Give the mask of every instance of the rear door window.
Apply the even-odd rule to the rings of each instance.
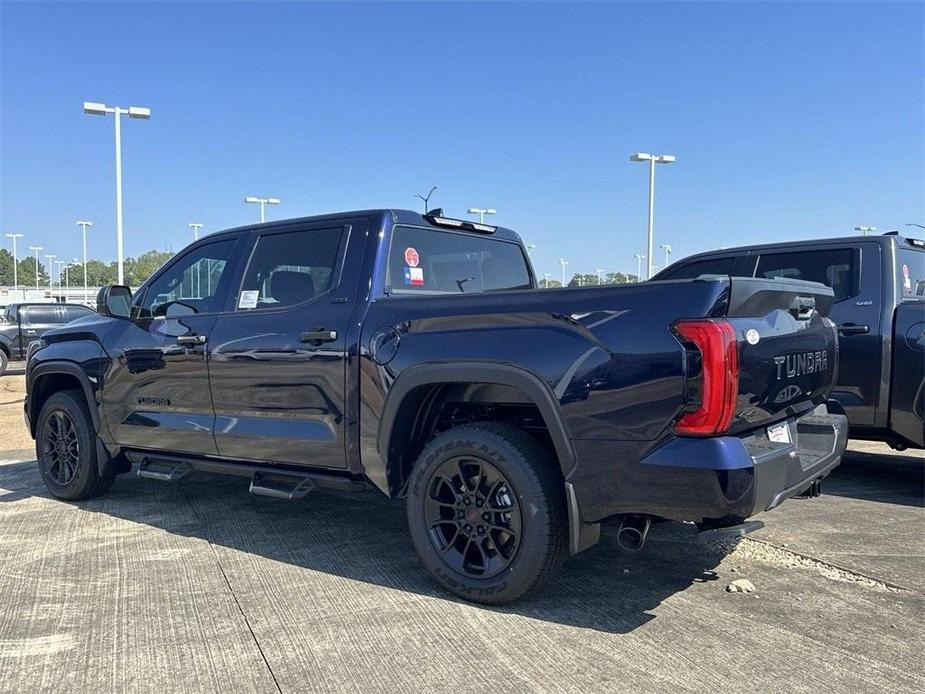
[[[254,249],[235,305],[237,310],[290,307],[329,293],[336,286],[339,263],[347,237],[347,228],[342,226],[327,228],[314,228],[278,233],[271,233],[260,236]]]
[[[901,298],[920,297],[925,297],[925,251],[921,251],[909,249],[900,249],[898,256],[898,262],[900,293]]]
[[[50,304],[46,306],[29,306],[22,309],[23,317],[21,321],[24,324],[44,325],[51,324],[58,324],[63,322],[60,313],[59,309],[56,305]]]
[[[63,314],[63,322],[67,323],[90,314],[93,312],[89,309],[82,306],[64,306],[60,307]]]
[[[833,288],[836,302],[856,294],[858,271],[855,248],[838,248],[834,249],[810,250],[793,252],[760,254],[754,276],[762,278],[783,278],[818,282]]]
[[[397,226],[394,231],[389,255],[388,272],[389,291],[400,293],[472,293],[503,290],[526,289],[532,287],[530,272],[521,246],[516,243],[484,236],[414,227]]]

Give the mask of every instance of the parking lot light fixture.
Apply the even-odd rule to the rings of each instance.
[[[39,281],[39,251],[44,250],[44,247],[30,246],[30,250],[34,252],[35,258],[35,279],[36,291],[40,290]]]
[[[18,262],[17,243],[17,239],[23,238],[23,233],[8,233],[4,235],[12,240],[13,273],[14,279],[14,294],[18,289]]]
[[[566,267],[569,263],[569,261],[560,258],[559,262],[561,267],[561,286],[563,289],[566,285],[565,279],[566,275]]]
[[[655,175],[655,164],[665,164],[674,163],[676,159],[675,155],[663,154],[659,155],[642,152],[638,152],[630,156],[630,160],[634,162],[649,162],[648,224],[647,229],[647,255],[643,257],[648,259],[646,279],[650,279],[653,273],[654,215]]]
[[[480,223],[484,223],[484,219],[486,215],[492,215],[496,214],[496,210],[492,208],[482,208],[472,207],[468,209],[468,214],[478,214],[479,216]]]
[[[89,304],[88,282],[87,261],[87,229],[94,224],[89,221],[77,221],[77,225],[81,227],[82,231],[83,263],[84,287],[84,303]]]
[[[661,244],[660,247],[665,253],[665,260],[664,267],[668,267],[669,263],[669,257],[672,252],[672,248],[671,244]]]
[[[544,273],[544,277],[545,281],[544,288],[547,289],[549,288],[549,281],[551,274],[549,273]]]
[[[83,102],[83,109],[86,114],[104,116],[111,113],[114,117],[115,131],[116,202],[117,252],[118,284],[124,284],[124,261],[122,183],[121,141],[121,115],[127,115],[132,119],[149,120],[151,113],[150,108],[145,107],[133,106],[126,108],[116,106],[112,107],[96,102]]]
[[[54,254],[45,254],[44,256],[46,260],[46,266],[48,267],[49,281],[49,291],[53,291],[54,271],[54,267],[53,262],[58,257]]]
[[[636,280],[638,283],[641,279],[641,272],[642,268],[641,263],[647,257],[642,254],[636,254],[635,257],[637,261],[637,273]]]
[[[856,226],[853,230],[860,232],[864,236],[874,233],[878,230],[877,227],[871,226]]]
[[[260,222],[265,223],[265,213],[267,205],[278,205],[282,202],[279,198],[273,197],[263,198],[252,196],[248,196],[244,198],[245,203],[254,204],[258,204],[260,207]]]

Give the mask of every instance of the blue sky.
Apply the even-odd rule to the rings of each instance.
[[[496,222],[517,229],[535,249],[536,270],[558,276],[558,257],[568,258],[570,271],[635,271],[634,253],[644,252],[647,170],[627,157],[637,150],[676,154],[678,162],[658,169],[656,242],[673,244],[676,258],[723,245],[846,234],[860,224],[895,230],[907,222],[925,223],[923,3],[407,3],[1,3],[0,9],[0,231],[25,233],[22,245],[40,245],[64,258],[80,255],[78,219],[93,219],[90,255],[110,259],[115,255],[112,120],[82,115],[83,100],[151,107],[151,121],[123,121],[126,251],[130,256],[153,247],[177,250],[190,241],[189,222],[203,222],[208,232],[257,220],[258,210],[241,202],[245,195],[277,195],[283,202],[271,219],[374,206],[418,207],[414,195],[439,184],[433,203],[460,217],[468,206],[496,207]]]

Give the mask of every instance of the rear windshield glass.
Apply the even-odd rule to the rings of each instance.
[[[911,249],[901,249],[899,253],[899,260],[898,264],[900,288],[900,296],[904,298],[913,297],[925,297],[925,252]]]
[[[393,233],[388,266],[388,283],[391,292],[423,292],[466,293],[530,288],[531,284],[527,261],[519,244],[485,236],[402,226],[397,226]]]

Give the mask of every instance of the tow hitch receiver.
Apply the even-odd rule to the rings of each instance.
[[[821,479],[817,479],[812,481],[812,482],[808,488],[797,496],[797,498],[813,498],[817,497],[821,495]]]

